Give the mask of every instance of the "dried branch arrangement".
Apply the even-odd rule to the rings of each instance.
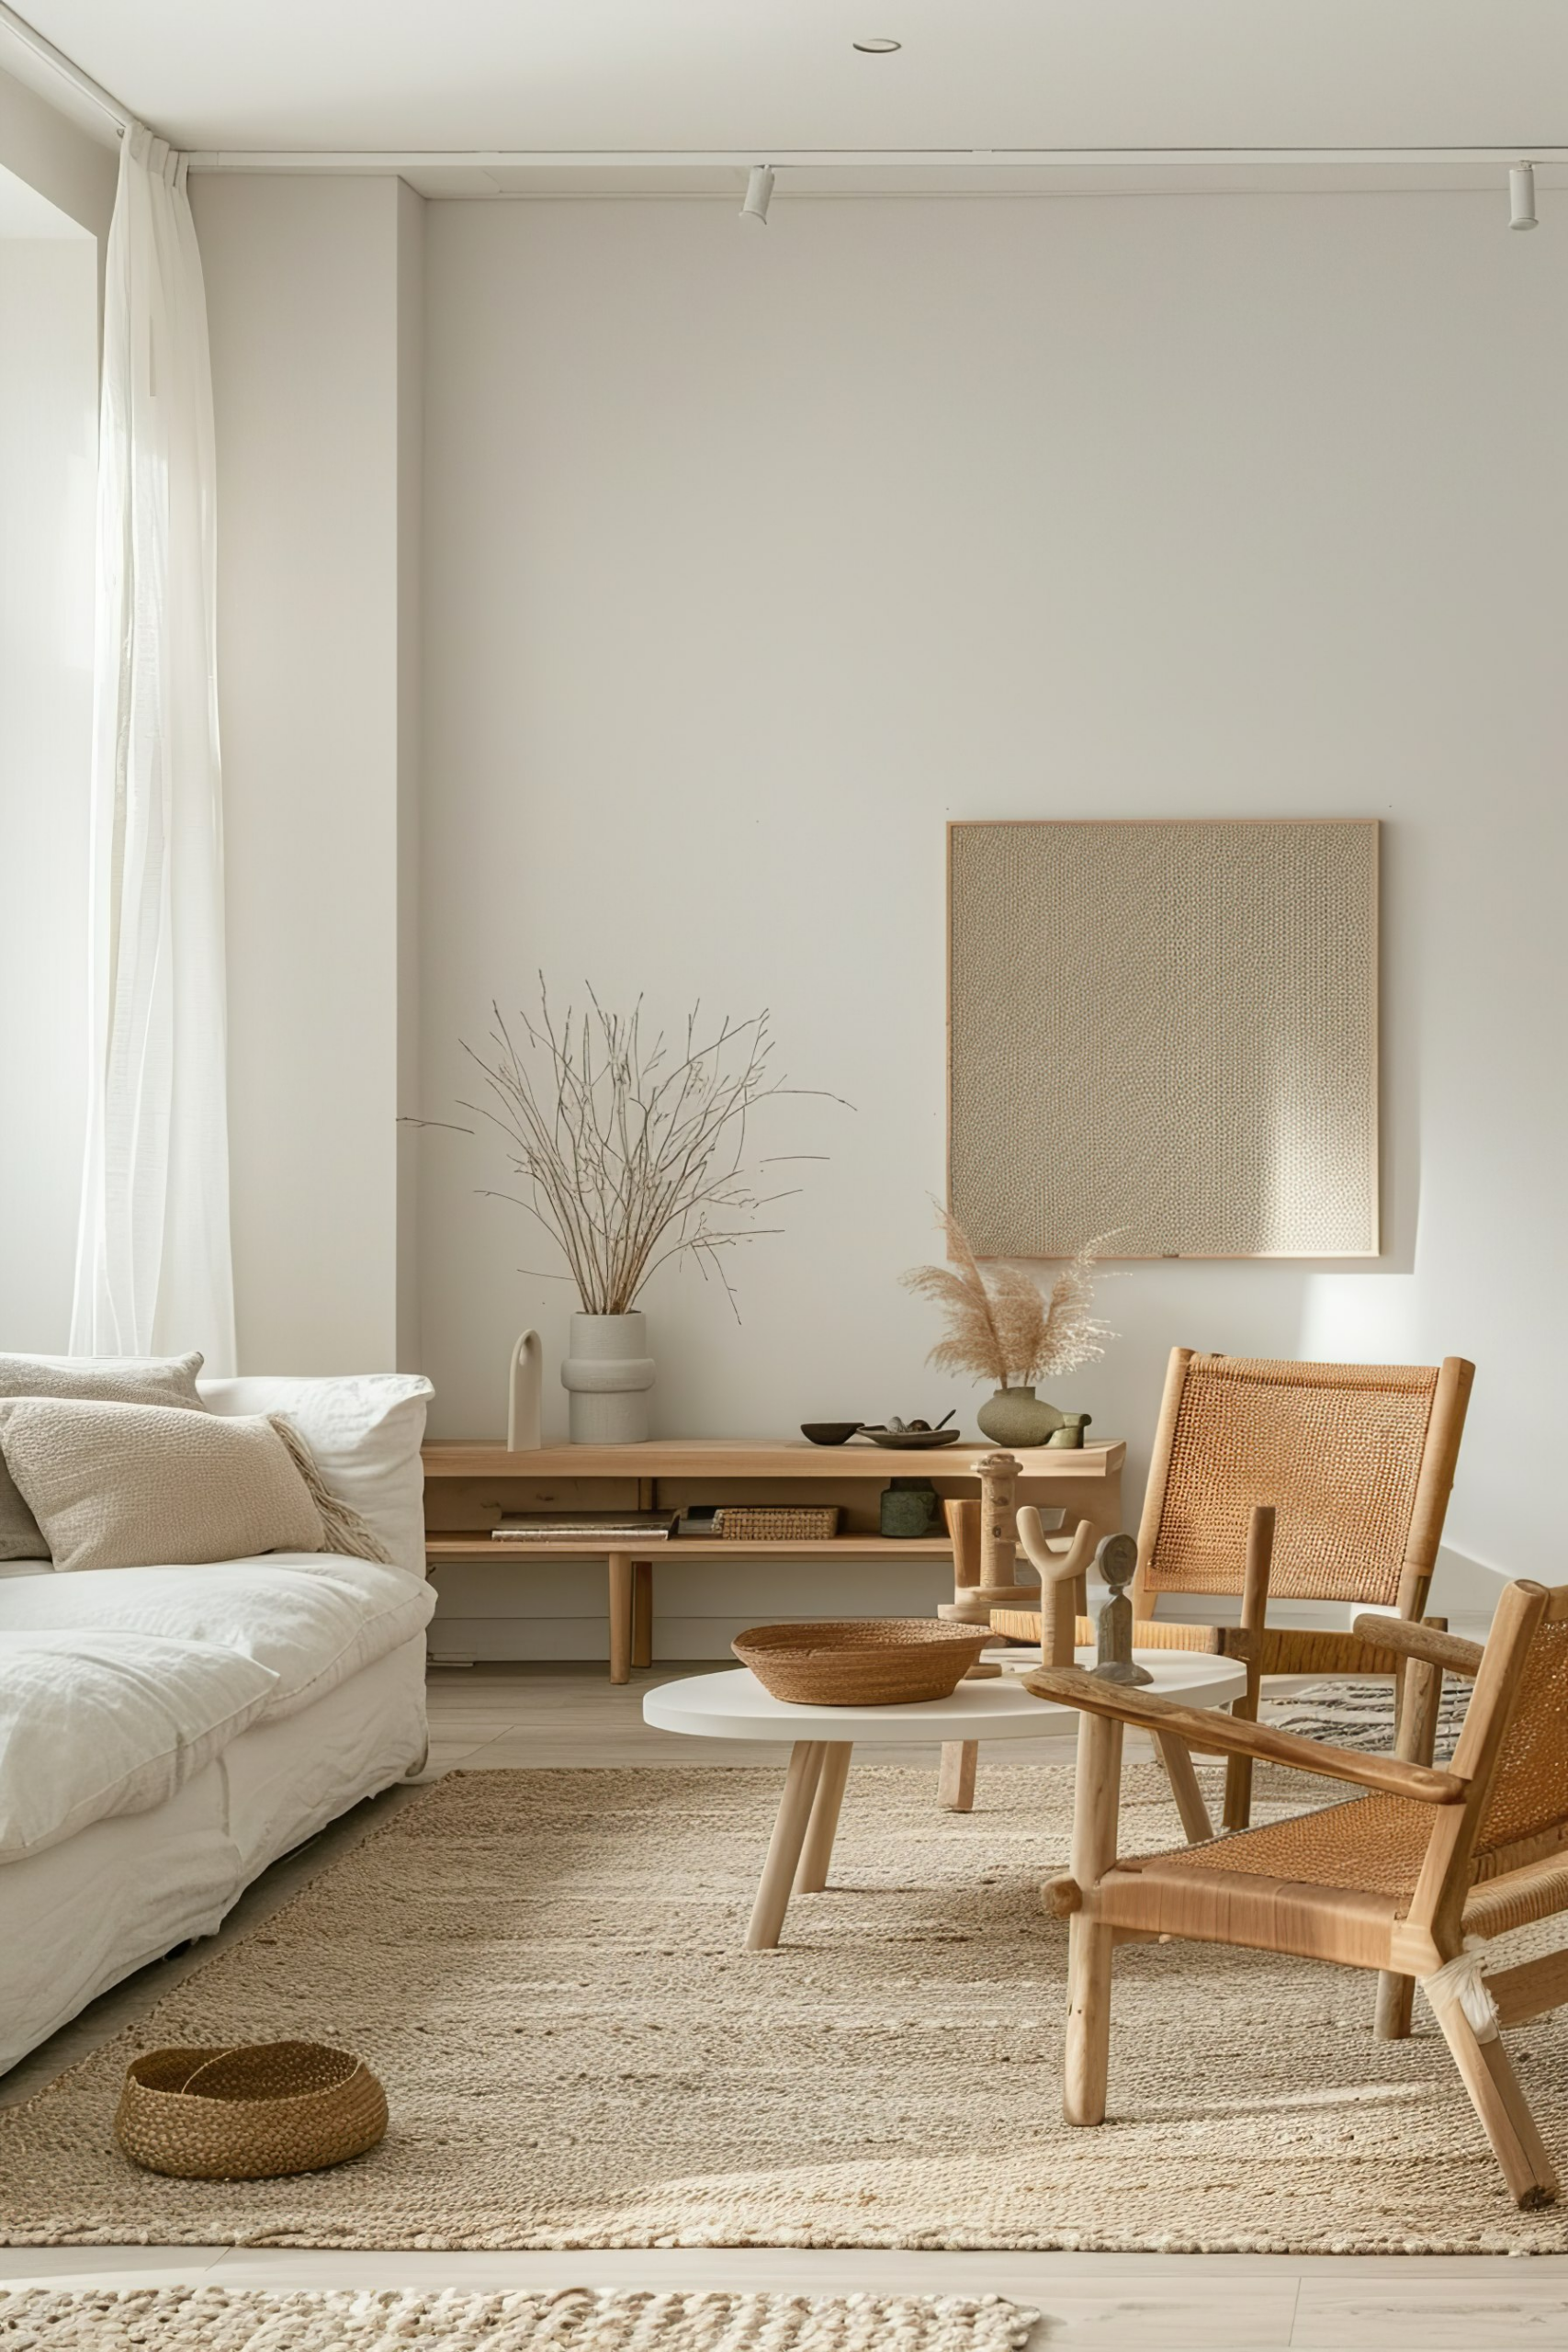
[[[626,1314],[659,1267],[685,1256],[717,1277],[734,1306],[734,1294],[721,1253],[779,1229],[754,1221],[765,1208],[801,1188],[763,1192],[761,1170],[822,1154],[778,1155],[759,1160],[755,1176],[744,1168],[752,1114],[781,1096],[819,1091],[791,1087],[774,1072],[769,1013],[705,1023],[694,1007],[678,1046],[644,1035],[640,998],[628,1015],[606,1011],[590,990],[590,1010],[553,1017],[542,977],[536,1020],[524,1012],[511,1028],[496,1006],[489,1055],[463,1043],[484,1080],[487,1100],[462,1105],[502,1132],[520,1190],[490,1195],[513,1202],[543,1227],[561,1250],[584,1313]]]
[[[1095,1262],[1107,1235],[1088,1242],[1066,1265],[1046,1295],[1026,1272],[1000,1263],[983,1271],[962,1227],[949,1211],[938,1208],[952,1262],[946,1266],[930,1264],[909,1270],[902,1278],[908,1288],[941,1304],[948,1317],[946,1334],[931,1351],[928,1361],[937,1368],[991,1378],[998,1387],[1032,1385],[1039,1380],[1070,1372],[1103,1354],[1103,1341],[1116,1335],[1092,1315]]]

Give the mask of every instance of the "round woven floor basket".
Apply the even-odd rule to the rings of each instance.
[[[994,1636],[987,1627],[963,1627],[942,1621],[895,1619],[784,1623],[749,1629],[732,1643],[733,1652],[777,1700],[798,1704],[857,1706],[923,1702],[949,1697]]]
[[[388,2106],[380,2082],[351,2053],[305,2041],[223,2048],[168,2048],[142,2054],[128,2069],[115,2120],[115,2136],[122,2151],[143,2168],[181,2177],[231,2180],[280,2177],[332,2166],[376,2146],[388,2128]]]

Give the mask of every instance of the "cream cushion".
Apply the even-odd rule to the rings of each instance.
[[[38,1521],[58,1571],[219,1561],[281,1550],[315,1552],[328,1549],[321,1517],[283,1441],[265,1418],[232,1419],[127,1403],[28,1397],[0,1402],[0,1451],[18,1489]]]
[[[378,1532],[393,1564],[423,1579],[425,1570],[421,1452],[432,1385],[421,1375],[395,1373],[306,1378],[254,1374],[200,1382],[200,1398],[215,1415],[284,1415],[305,1440],[323,1483]]]
[[[0,1353],[0,1399],[23,1396],[95,1399],[201,1411],[205,1409],[195,1383],[204,1358],[197,1351],[179,1358],[54,1358]],[[0,1458],[0,1560],[45,1557],[49,1549],[34,1518]]]
[[[227,1645],[269,1668],[273,1683],[263,1713],[267,1722],[297,1713],[422,1634],[434,1608],[434,1589],[394,1568],[333,1554],[278,1553],[254,1558],[197,1565],[109,1568],[0,1581],[0,1633],[41,1633],[68,1637],[135,1633],[175,1643]]]
[[[0,1633],[0,1863],[14,1861],[63,1841],[92,1823],[111,1815],[146,1811],[164,1803],[266,1709],[277,1678],[267,1667],[232,1648],[125,1632]]]

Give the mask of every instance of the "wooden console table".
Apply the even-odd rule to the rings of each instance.
[[[607,1560],[611,1681],[626,1683],[632,1667],[651,1665],[654,1560],[952,1558],[947,1535],[907,1540],[885,1538],[876,1531],[881,1489],[892,1477],[928,1476],[942,1498],[976,1495],[976,1464],[995,1448],[986,1443],[926,1450],[886,1449],[861,1443],[831,1448],[734,1440],[690,1440],[621,1446],[566,1445],[513,1453],[492,1442],[437,1441],[423,1448],[427,1564],[434,1570],[445,1561]],[[840,1507],[844,1531],[829,1541],[735,1541],[719,1537],[665,1540],[638,1551],[607,1552],[604,1544],[501,1544],[490,1533],[506,1510],[682,1508],[696,1503],[835,1503]],[[1064,1511],[1066,1529],[1088,1521],[1100,1535],[1121,1532],[1121,1481],[1126,1445],[1118,1442],[1082,1449],[1013,1449],[1023,1468],[1017,1501]]]

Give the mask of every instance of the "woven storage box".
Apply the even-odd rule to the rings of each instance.
[[[988,1625],[976,1628],[923,1619],[800,1623],[750,1628],[731,1644],[733,1652],[776,1699],[796,1704],[857,1706],[924,1702],[948,1697],[994,1638]]]
[[[732,1541],[821,1541],[832,1539],[838,1532],[841,1510],[836,1506],[747,1505],[722,1507],[716,1519],[716,1534]]]
[[[349,2053],[304,2041],[225,2048],[169,2048],[145,2053],[129,2067],[115,2120],[115,2138],[125,2154],[145,2168],[181,2177],[232,2180],[279,2177],[331,2166],[365,2152],[381,2141],[388,2124],[388,2108],[382,2086],[363,2064]]]

